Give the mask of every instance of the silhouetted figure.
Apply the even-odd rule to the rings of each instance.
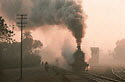
[[[45,62],[45,71],[49,72],[48,71],[49,67],[48,62]]]
[[[41,67],[43,71],[44,69],[44,62],[42,60],[42,67]]]
[[[57,57],[56,61],[56,65],[58,68],[59,64],[59,59]]]
[[[44,62],[42,60],[42,68],[44,66]]]

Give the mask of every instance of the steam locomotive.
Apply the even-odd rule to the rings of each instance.
[[[73,55],[74,61],[72,65],[73,72],[74,71],[80,72],[83,71],[87,71],[88,69],[89,63],[88,65],[86,61],[85,63],[85,53],[82,51],[80,46],[77,46],[77,50]]]

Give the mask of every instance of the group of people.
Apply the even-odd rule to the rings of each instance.
[[[54,71],[57,69],[55,68],[59,66],[59,62],[58,58],[55,62],[55,65],[52,65],[48,64],[47,60],[46,62],[42,61],[41,64],[42,71],[47,71],[45,72]]]
[[[42,62],[42,69],[46,71],[47,73],[49,69],[49,66],[47,60],[46,62]]]

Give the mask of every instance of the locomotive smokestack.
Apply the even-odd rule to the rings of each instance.
[[[81,50],[81,46],[79,45],[78,44],[77,48],[80,52]]]
[[[80,52],[81,50],[81,43],[77,43],[77,48]]]

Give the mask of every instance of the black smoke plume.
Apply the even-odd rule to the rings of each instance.
[[[78,3],[79,0],[0,0],[0,10],[2,13],[3,14],[11,20],[15,21],[15,16],[19,13],[24,12],[28,14],[29,16],[29,25],[27,25],[31,28],[36,28],[45,25],[63,25],[69,29],[72,33],[72,34],[76,39],[77,45],[79,45],[81,44],[81,40],[84,35],[85,25],[85,14],[83,13],[82,4]]]

